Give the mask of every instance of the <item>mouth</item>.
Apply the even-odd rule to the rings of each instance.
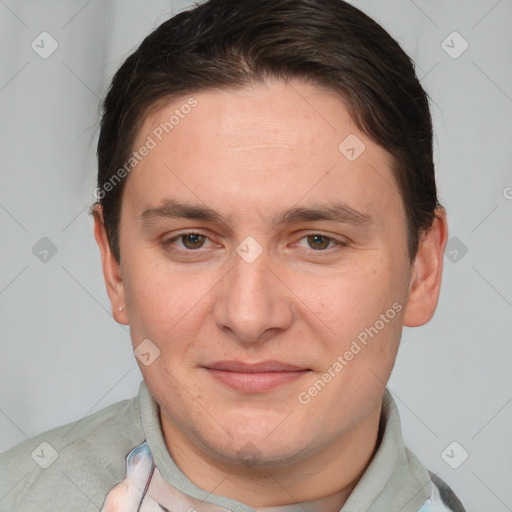
[[[212,377],[223,384],[238,391],[255,393],[267,391],[294,381],[302,377],[312,370],[278,361],[266,361],[250,364],[237,361],[221,361],[203,366]]]

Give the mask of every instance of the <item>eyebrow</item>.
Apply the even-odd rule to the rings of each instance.
[[[314,205],[310,207],[296,207],[275,213],[271,217],[274,225],[290,224],[311,221],[331,221],[358,226],[365,226],[371,223],[373,219],[370,215],[356,210],[342,202],[336,202],[323,205]],[[148,223],[159,218],[183,218],[217,223],[227,226],[232,219],[232,215],[224,216],[208,207],[197,204],[189,204],[173,199],[166,199],[158,206],[145,209],[139,217],[144,223]]]
[[[159,206],[146,208],[139,217],[145,224],[159,218],[183,218],[206,221],[215,222],[222,224],[226,224],[226,219],[216,211],[205,206],[194,204],[187,204],[174,199],[164,199]]]
[[[324,205],[314,205],[310,207],[295,207],[273,216],[274,224],[295,223],[307,221],[332,221],[340,223],[350,224],[356,226],[362,226],[370,224],[373,221],[370,215],[356,210],[341,202]]]

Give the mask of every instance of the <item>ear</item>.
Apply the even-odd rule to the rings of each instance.
[[[111,303],[113,317],[118,323],[126,325],[129,323],[126,309],[124,284],[122,279],[120,262],[118,263],[111,251],[104,224],[101,206],[95,206],[93,211],[94,219],[94,234],[100,250],[101,255],[103,272],[107,293]]]
[[[409,293],[403,321],[405,326],[412,327],[423,325],[431,319],[436,309],[440,292],[443,264],[444,251],[447,242],[448,232],[446,213],[442,207],[436,210],[436,217],[428,231],[424,233],[420,241],[418,251],[413,266],[409,288]]]

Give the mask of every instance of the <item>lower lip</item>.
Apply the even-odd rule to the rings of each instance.
[[[253,373],[245,372],[236,372],[206,368],[211,376],[226,385],[239,391],[248,392],[261,392],[266,391],[296,380],[308,373],[307,369],[302,371],[272,372],[257,372]]]

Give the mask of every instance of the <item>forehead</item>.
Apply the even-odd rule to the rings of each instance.
[[[160,136],[169,140],[171,133],[178,144],[181,135],[186,138],[187,128],[192,128],[196,134],[201,136],[202,150],[211,147],[218,150],[216,143],[222,139],[223,146],[236,150],[265,149],[289,149],[313,151],[330,145],[332,150],[337,150],[339,138],[345,132],[354,133],[359,131],[340,96],[324,87],[310,84],[297,80],[287,82],[275,81],[245,86],[235,90],[214,90],[191,93],[166,104],[159,104],[143,122],[138,139],[153,131],[160,142]],[[225,146],[226,136],[232,139],[232,145]],[[299,145],[301,141],[309,142],[307,147]]]
[[[131,173],[127,187],[147,209],[166,195],[187,197],[195,203],[199,201],[218,211],[236,208],[240,211],[256,211],[272,220],[272,212],[285,206],[303,206],[307,203],[322,203],[329,199],[343,200],[348,204],[357,204],[371,212],[377,205],[388,210],[401,202],[391,169],[392,159],[387,151],[374,143],[359,130],[339,96],[323,88],[299,82],[275,82],[268,84],[248,87],[235,91],[208,91],[182,96],[148,116],[144,121],[134,144],[134,150],[149,144],[153,147]]]

